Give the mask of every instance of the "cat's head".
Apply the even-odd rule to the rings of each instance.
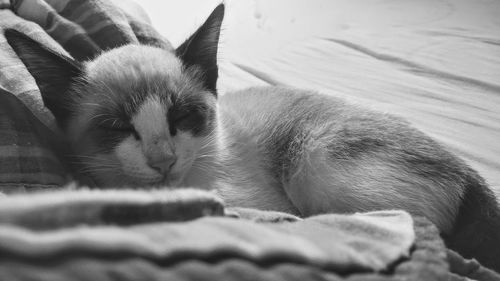
[[[203,158],[209,158],[214,151],[217,128],[216,100],[217,96],[216,85],[218,75],[217,58],[217,49],[221,24],[224,14],[224,7],[222,3],[212,13],[200,28],[173,52],[150,46],[130,44],[104,52],[91,61],[79,62],[53,51],[24,35],[12,30],[6,32],[6,38],[35,79],[41,91],[44,103],[54,115],[59,126],[68,136],[81,169],[101,187],[181,185],[188,174],[203,164]]]

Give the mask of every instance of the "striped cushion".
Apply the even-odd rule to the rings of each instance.
[[[111,1],[93,0],[12,0],[12,8],[20,17],[37,23],[75,58],[81,60],[92,58],[101,51],[117,47],[129,43],[146,42],[171,49],[171,45],[164,39],[142,19],[124,12],[118,7],[114,6]]]

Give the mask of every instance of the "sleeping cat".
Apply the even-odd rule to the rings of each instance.
[[[302,90],[282,88],[253,88],[217,97],[216,85],[218,76],[217,48],[224,7],[221,3],[199,29],[173,52],[146,45],[127,45],[104,52],[91,61],[79,62],[52,51],[26,36],[12,30],[5,32],[8,41],[27,67],[40,87],[45,105],[53,112],[59,125],[72,145],[80,172],[93,180],[97,187],[168,187],[189,186],[205,189],[216,189],[228,205],[281,211],[303,216],[332,212],[345,213],[386,209],[404,209],[413,214],[425,216],[439,228],[448,246],[467,257],[474,257],[500,272],[500,211],[493,194],[479,175],[437,143],[399,118],[371,111],[336,98]]]

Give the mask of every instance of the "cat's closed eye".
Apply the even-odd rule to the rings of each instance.
[[[198,128],[204,121],[204,117],[203,113],[198,110],[194,109],[179,111],[174,113],[172,117],[171,125],[172,129],[184,131],[194,130]]]
[[[112,119],[105,119],[98,123],[98,127],[104,130],[111,131],[109,132],[124,133],[131,134],[136,140],[140,140],[141,138],[137,131],[136,130],[133,125],[128,122],[125,122],[119,119],[115,118],[110,118]]]

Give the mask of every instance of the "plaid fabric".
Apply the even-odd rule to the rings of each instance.
[[[4,89],[0,93],[0,184],[2,192],[19,192],[41,188],[53,188],[67,183],[69,169],[59,154],[64,147],[56,136],[58,132],[52,115],[48,109],[44,107],[39,90],[33,78],[7,42],[3,34],[5,29],[16,29],[66,55],[70,55],[79,60],[91,59],[104,50],[130,43],[140,43],[158,46],[169,50],[173,49],[169,42],[160,36],[150,25],[140,7],[129,1],[116,2],[126,8],[127,13],[119,7],[113,5],[111,0],[14,0],[0,0],[0,88]]]

